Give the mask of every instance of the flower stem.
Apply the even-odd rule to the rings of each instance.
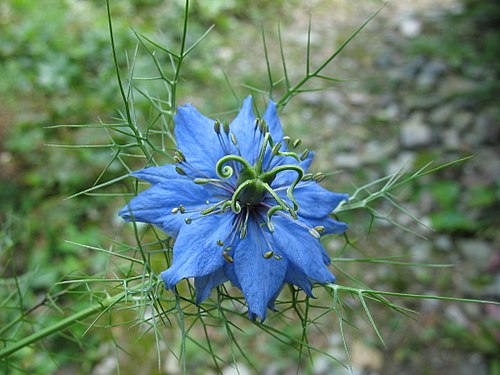
[[[15,352],[44,338],[60,331],[78,322],[79,321],[94,315],[100,312],[103,312],[117,303],[125,297],[127,293],[123,292],[115,296],[106,298],[106,299],[72,315],[50,326],[40,330],[0,350],[0,359],[7,357]]]

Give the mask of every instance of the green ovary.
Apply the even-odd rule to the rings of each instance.
[[[265,192],[264,183],[258,178],[252,180],[247,185],[241,192],[238,197],[238,199],[242,204],[247,205],[255,205],[259,204],[262,200],[264,196]]]

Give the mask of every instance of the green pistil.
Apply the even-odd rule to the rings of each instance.
[[[287,164],[278,166],[268,171],[275,157],[292,157],[299,162],[303,161],[310,155],[307,149],[301,154],[291,151],[281,151],[282,147],[287,148],[291,143],[289,137],[284,137],[282,142],[274,143],[266,123],[262,120],[256,120],[255,129],[261,133],[262,145],[255,164],[251,165],[247,160],[242,157],[235,134],[231,133],[227,124],[218,122],[214,123],[214,130],[219,136],[222,129],[236,147],[237,154],[223,156],[216,164],[216,172],[220,179],[198,177],[193,179],[194,183],[200,185],[210,184],[224,188],[232,193],[231,197],[223,196],[223,200],[198,211],[203,216],[225,213],[229,209],[239,216],[236,229],[239,234],[240,239],[244,239],[248,232],[249,218],[253,216],[252,208],[258,206],[267,208],[265,223],[260,224],[267,227],[270,232],[274,232],[272,217],[277,214],[283,215],[288,214],[290,219],[297,221],[299,206],[293,194],[295,188],[300,181],[320,181],[325,177],[322,173],[312,174],[305,174],[302,168],[298,165]],[[271,185],[280,172],[294,171],[296,176],[286,189],[286,195],[291,204],[283,199]],[[310,234],[318,240],[325,229],[322,225],[311,228],[307,228]],[[233,262],[229,246],[225,246],[223,241],[218,240],[217,245],[224,247],[223,256],[229,263]],[[271,250],[270,250],[263,254],[265,259],[282,259]],[[236,183],[223,181],[231,178],[235,172],[235,164],[239,164]],[[186,213],[185,207],[181,205],[172,209],[172,214]],[[176,160],[181,163],[185,161],[185,156],[179,152],[175,156]],[[176,165],[176,172],[181,175],[186,175],[186,170]],[[266,196],[271,198],[277,203],[273,205],[263,201]],[[188,217],[183,220],[189,225],[195,218]],[[300,145],[300,139],[291,144],[294,149]],[[278,190],[282,190],[285,186],[280,186]]]
[[[240,184],[236,190],[233,195],[233,200],[237,200],[246,205],[249,206],[257,205],[261,202],[266,190],[265,191],[264,183],[260,178],[256,178],[251,180],[245,180]]]
[[[248,172],[252,171],[251,165],[243,158],[239,156],[235,155],[228,155],[223,157],[217,162],[216,167],[216,171],[219,176],[226,179],[231,177],[234,172],[233,168],[225,164],[230,161],[235,161],[243,165],[242,171],[246,171]],[[254,174],[255,178],[257,176]]]
[[[263,171],[263,165],[268,147],[271,148],[270,158],[268,161],[270,166],[272,158],[276,156],[291,156],[300,162],[301,158],[296,152],[284,152],[280,151],[282,143],[274,143],[270,134],[266,123],[262,120],[257,120],[256,126],[263,135],[262,145],[257,159],[254,165],[250,165],[250,163],[242,157],[238,155],[229,155],[225,156],[218,161],[216,167],[216,171],[220,178],[229,179],[235,173],[234,168],[226,164],[230,162],[241,164],[235,189],[230,200],[226,203],[231,209],[236,214],[240,213],[243,207],[249,209],[260,204],[267,193],[276,201],[277,205],[273,206],[268,210],[266,219],[268,228],[272,232],[274,228],[271,221],[273,215],[279,211],[286,211],[295,221],[297,218],[298,204],[293,195],[293,191],[298,183],[304,178],[304,171],[298,165],[281,165],[268,171]],[[278,195],[271,185],[279,173],[293,170],[297,175],[295,179],[288,187],[286,193],[293,205],[293,208]],[[240,228],[242,237],[244,237],[246,232],[246,219]],[[197,179],[195,183],[205,183],[210,181],[203,179]],[[215,131],[221,131],[217,125]],[[294,146],[298,146],[298,142],[294,142]],[[214,210],[206,210],[208,214]],[[236,140],[232,142],[237,144]]]

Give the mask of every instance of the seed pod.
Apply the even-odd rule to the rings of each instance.
[[[175,154],[174,159],[177,158],[181,162],[185,162],[186,160],[185,155],[181,152],[183,151],[177,150],[176,150]]]
[[[214,131],[218,134],[220,134],[221,126],[221,124],[219,120],[216,120],[214,124]]]
[[[233,263],[234,261],[234,260],[231,255],[230,256],[227,252],[223,252],[223,255],[226,261],[230,262],[228,263]]]
[[[275,144],[272,149],[272,155],[277,155],[279,152],[282,146],[282,144],[283,143],[279,142]]]
[[[306,173],[308,174],[304,174],[302,178],[302,181],[309,181],[313,179],[313,174],[311,173]]]
[[[320,172],[314,175],[313,180],[319,183],[319,182],[323,181],[326,177],[327,176]]]
[[[201,212],[202,215],[206,215],[215,211],[216,207],[214,206],[210,207],[209,207],[202,211]]]
[[[324,233],[325,229],[325,227],[320,225],[319,226],[315,226],[314,229],[315,230],[320,234]]]
[[[300,159],[302,161],[303,161],[310,155],[310,151],[307,149],[301,154]]]
[[[236,146],[238,146],[238,143],[236,138],[234,134],[235,133],[230,133],[230,138],[232,143]]]
[[[258,118],[256,118],[254,124],[254,130],[255,130],[259,127],[260,123],[260,119]]]
[[[177,167],[176,165],[175,170],[179,175],[181,175],[185,176],[186,174],[185,170],[178,166]]]
[[[209,183],[212,180],[205,178],[196,178],[192,181],[196,184],[202,185],[205,184]]]
[[[314,228],[310,228],[308,231],[310,235],[316,238],[316,239],[320,239],[320,235]]]
[[[266,122],[262,119],[260,122],[259,126],[259,130],[264,134],[268,132],[268,126]]]
[[[273,251],[269,251],[267,252],[263,255],[265,259],[269,259],[269,258],[273,257],[274,253]]]

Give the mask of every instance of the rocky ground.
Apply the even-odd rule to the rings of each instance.
[[[362,280],[372,288],[410,293],[444,295],[468,298],[500,300],[500,237],[496,229],[499,223],[498,208],[498,188],[500,172],[500,156],[498,147],[500,139],[499,112],[497,103],[479,101],[474,94],[495,77],[488,70],[475,67],[457,68],[444,59],[421,53],[409,53],[409,46],[420,38],[432,35],[433,26],[447,11],[460,12],[459,4],[450,1],[439,5],[423,1],[405,5],[390,3],[354,43],[355,52],[368,40],[366,58],[355,63],[346,51],[341,64],[342,72],[357,80],[330,91],[305,94],[299,98],[306,104],[305,115],[322,124],[321,131],[309,133],[307,142],[318,146],[318,169],[325,170],[333,168],[343,171],[334,177],[336,181],[354,181],[358,183],[390,174],[403,165],[412,171],[431,161],[438,165],[468,156],[472,159],[423,179],[405,195],[405,206],[413,215],[434,226],[435,231],[414,227],[426,236],[425,240],[394,226],[378,225],[362,249],[372,256],[408,255],[414,262],[452,264],[450,269],[413,267],[402,270],[387,266],[364,268]],[[494,374],[494,359],[500,344],[500,307],[473,304],[449,303],[422,300],[409,302],[408,306],[420,312],[415,322],[407,320],[395,327],[386,326],[387,348],[365,339],[354,339],[351,356],[355,374]],[[391,215],[398,223],[409,224],[408,216],[394,211]],[[331,368],[319,361],[316,374],[331,373]],[[334,335],[332,349],[337,352],[341,344]],[[393,319],[378,310],[378,319]],[[317,119],[317,112],[322,113],[322,119]],[[353,224],[354,230],[362,229]]]

